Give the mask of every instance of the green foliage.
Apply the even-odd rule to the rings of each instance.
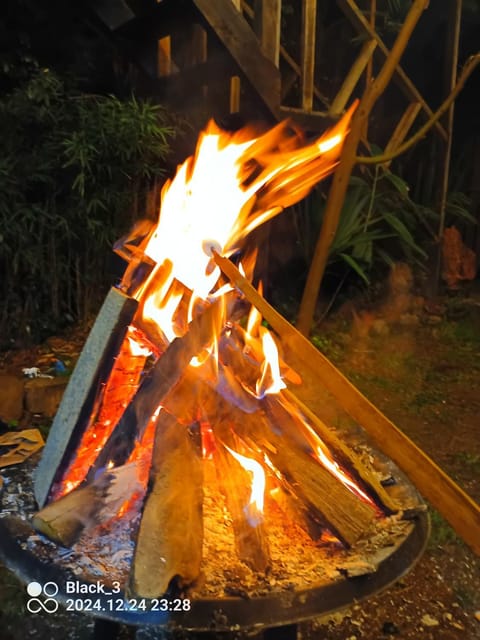
[[[3,153],[0,159],[0,267],[4,275],[1,285],[2,305],[0,328],[3,336],[31,332],[36,337],[56,329],[62,321],[85,317],[99,301],[107,284],[106,271],[113,242],[130,226],[135,214],[133,203],[141,201],[154,178],[159,175],[174,132],[166,112],[159,106],[132,98],[122,101],[113,96],[82,94],[67,88],[59,77],[47,69],[35,68],[28,78],[0,100],[0,135],[3,145]]]
[[[421,261],[427,256],[420,244],[426,234],[422,218],[424,210],[413,203],[409,196],[408,185],[398,176],[377,168],[374,174],[363,177],[352,176],[341,214],[338,228],[330,250],[329,265],[342,262],[359,276],[366,284],[370,284],[370,272],[381,263],[391,265],[395,259],[406,259],[410,261]],[[313,252],[312,239],[316,238],[323,219],[325,206],[315,193],[308,203],[297,209],[297,218],[302,220],[297,225],[300,242],[304,248],[305,257],[308,263]]]

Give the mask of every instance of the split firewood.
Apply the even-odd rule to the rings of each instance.
[[[252,443],[266,455],[269,462],[279,473],[284,487],[310,511],[315,521],[324,525],[348,548],[369,530],[376,516],[375,509],[358,498],[337,478],[332,475],[314,456],[314,452],[310,444],[298,434],[298,427],[291,419],[282,424],[277,421],[265,401],[259,401],[261,409],[253,414],[241,413],[237,408],[229,406],[225,407],[217,401],[216,416],[211,422],[215,434],[220,434],[220,438],[225,438],[225,432],[232,432]],[[267,399],[271,403],[275,401],[273,396]]]
[[[199,576],[202,556],[203,534],[203,467],[198,439],[191,429],[179,424],[174,417],[161,410],[158,420],[150,476],[150,490],[145,499],[140,526],[138,532],[130,579],[129,591],[138,597],[155,598],[164,595],[174,577],[179,587],[192,583]]]
[[[238,558],[252,569],[264,573],[270,565],[270,556],[267,536],[264,524],[263,507],[254,502],[252,494],[253,484],[253,474],[244,467],[234,455],[238,453],[238,447],[232,435],[212,420],[212,426],[214,434],[223,433],[223,439],[229,441],[229,446],[216,437],[216,447],[214,453],[214,458],[219,486],[225,498],[226,504],[232,520],[232,524]],[[264,500],[263,492],[259,499]],[[253,464],[259,465],[258,461],[253,461]],[[244,457],[249,457],[247,453]]]
[[[52,540],[65,546],[72,546],[84,531],[109,520],[116,515],[120,508],[140,487],[137,477],[138,470],[135,465],[126,465],[104,473],[91,484],[80,487],[56,501],[51,503],[35,514],[32,523],[35,529]]]
[[[284,420],[285,413],[289,414],[291,419],[298,425],[299,433],[303,433],[307,440],[309,427],[315,433],[326,446],[333,459],[346,469],[360,488],[373,497],[375,501],[387,516],[399,510],[396,502],[387,492],[381,484],[379,480],[365,465],[353,451],[349,448],[304,404],[289,390],[285,389],[277,396],[275,402],[271,401],[270,406],[280,421]]]
[[[78,440],[79,435],[85,427],[94,409],[98,387],[108,378],[128,327],[137,309],[137,302],[112,287],[98,315],[73,372],[54,420],[35,478],[35,496],[39,505],[44,505],[67,450]]]
[[[134,445],[136,439],[140,438],[147,425],[167,395],[185,374],[188,364],[211,340],[212,330],[212,325],[219,310],[218,303],[216,302],[209,306],[190,323],[188,331],[184,336],[174,339],[160,358],[144,379],[131,403],[129,404],[111,436],[99,456],[91,472],[93,473],[105,466],[112,460],[116,465],[121,464],[127,459]]]

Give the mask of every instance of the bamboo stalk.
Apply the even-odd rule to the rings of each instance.
[[[324,356],[262,297],[230,261],[214,253],[215,262],[235,286],[261,313],[280,337],[285,350],[285,359],[291,367],[303,377],[313,377],[329,391],[345,409],[353,419],[357,421],[372,438],[378,448],[382,451],[406,473],[419,490],[454,528],[457,533],[471,548],[476,554],[480,556],[480,507],[438,466],[382,413]]]
[[[370,39],[364,43],[359,54],[347,75],[340,89],[334,99],[329,110],[329,115],[334,118],[339,117],[343,112],[347,103],[365,68],[371,59],[373,53],[377,45],[375,39]]]
[[[384,64],[378,76],[367,90],[352,118],[350,132],[346,139],[339,164],[334,174],[333,182],[329,194],[326,206],[322,225],[310,267],[300,306],[297,325],[300,332],[306,335],[310,332],[319,291],[327,262],[330,248],[335,236],[351,173],[356,161],[356,152],[364,127],[373,106],[385,89],[392,76],[407,45],[410,37],[421,15],[428,4],[428,0],[414,0],[391,51]]]

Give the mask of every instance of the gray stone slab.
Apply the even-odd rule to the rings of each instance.
[[[116,289],[112,288],[105,299],[73,372],[50,431],[35,478],[35,496],[40,507],[44,506],[52,484],[56,478],[59,469],[65,462],[67,451],[75,446],[88,423],[101,382],[107,378],[113,366],[115,357],[123,341],[128,325],[132,320],[138,306],[138,302]]]

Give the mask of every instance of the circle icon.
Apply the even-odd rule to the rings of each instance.
[[[54,598],[58,593],[59,589],[57,584],[54,582],[46,582],[43,586],[43,592],[46,596],[50,598]]]
[[[42,593],[43,589],[42,590],[42,585],[35,581],[33,581],[28,584],[26,588],[27,592],[30,597],[37,597]]]

